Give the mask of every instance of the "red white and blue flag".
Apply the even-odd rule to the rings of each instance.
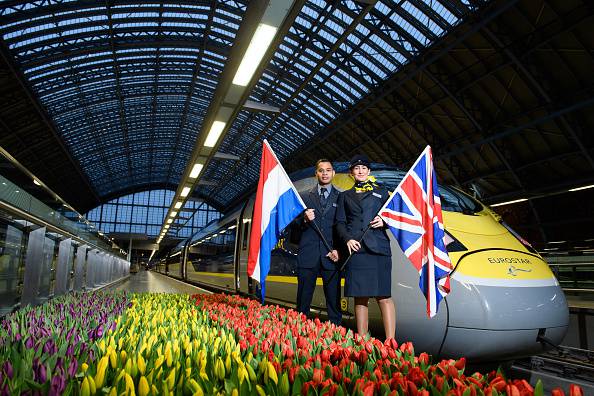
[[[450,292],[450,282],[449,275],[452,270],[451,262],[446,249],[444,239],[444,230],[440,197],[435,172],[433,165],[431,147],[427,146],[397,187],[391,197],[380,211],[380,215],[389,227],[404,252],[420,275],[419,287],[427,299],[427,316],[432,317],[437,313],[439,302]]]
[[[271,253],[285,227],[291,223],[293,219],[305,210],[306,206],[267,141],[264,139],[261,162],[260,175],[257,189],[253,212],[248,257],[248,276],[258,281],[261,286],[261,296],[263,302],[265,295],[265,281],[270,269]]]

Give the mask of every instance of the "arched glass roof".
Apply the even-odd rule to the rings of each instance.
[[[481,2],[443,1],[379,1],[372,7],[353,1],[328,2],[321,0],[310,0],[305,5],[278,49],[253,91],[250,99],[281,108],[279,114],[256,114],[245,111],[241,112],[222,144],[221,151],[239,155],[243,160],[236,163],[218,161],[215,168],[210,166],[205,177],[219,181],[215,187],[204,187],[204,193],[223,206],[237,198],[230,191],[241,192],[258,179],[261,140],[266,137],[281,160],[312,141],[313,137],[346,112],[357,102],[376,89],[403,66],[415,58],[427,47],[444,35],[465,17],[472,13]]]
[[[249,1],[197,1],[155,2],[127,1],[122,3],[48,0],[43,2],[9,0],[0,3],[0,33],[24,76],[52,119],[73,157],[77,160],[101,198],[152,184],[177,185],[184,170]],[[279,107],[281,111],[275,114],[241,111],[220,146],[219,151],[240,156],[241,161],[213,161],[202,177],[215,182],[197,188],[200,196],[209,196],[215,207],[225,207],[254,183],[258,176],[261,140],[267,137],[281,160],[295,152],[401,68],[479,7],[483,1],[437,0],[378,1],[372,5],[368,2],[307,0],[251,93],[250,100]]]

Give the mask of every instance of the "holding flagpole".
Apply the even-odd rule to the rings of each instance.
[[[248,275],[260,283],[261,287],[261,301],[264,302],[265,294],[265,281],[270,269],[271,253],[285,227],[291,223],[291,221],[307,208],[266,139],[263,144],[261,161],[260,176],[257,188],[252,220],[248,257]]]

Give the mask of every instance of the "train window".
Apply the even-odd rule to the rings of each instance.
[[[248,246],[249,226],[252,223],[248,220],[244,219],[243,222],[242,242],[242,250],[246,251]]]
[[[453,212],[457,212],[465,214],[473,214],[482,211],[482,205],[471,197],[451,187],[439,184],[439,189],[442,207],[443,210]],[[374,173],[379,181],[382,182],[391,192],[395,189],[405,175],[406,172],[390,170],[374,170]]]
[[[228,223],[216,231],[206,236],[203,242],[190,247],[187,257],[187,275],[189,279],[192,279],[196,273],[200,272],[223,273],[233,273],[234,254],[236,235],[234,228],[229,228],[235,223]]]

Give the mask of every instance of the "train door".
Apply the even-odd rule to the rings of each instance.
[[[248,295],[257,296],[256,282],[247,276],[247,269],[248,249],[250,233],[251,222],[253,211],[254,199],[252,196],[248,201],[238,221],[238,226],[241,230],[237,233],[239,237],[237,243],[236,256],[236,273],[239,279],[239,289],[241,293]]]

